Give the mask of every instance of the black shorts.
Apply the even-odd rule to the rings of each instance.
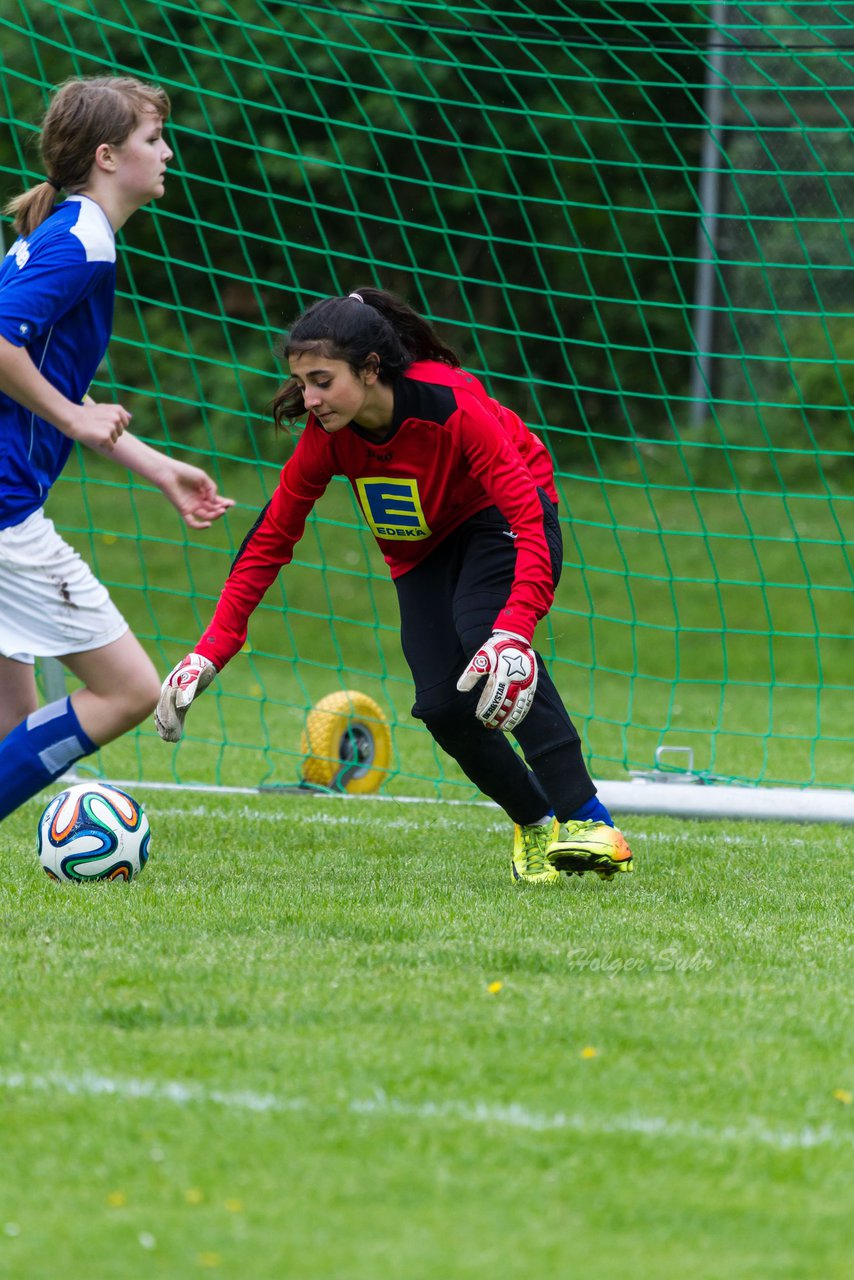
[[[415,683],[416,697],[412,713],[421,719],[429,711],[448,705],[459,697],[455,685],[469,659],[491,634],[496,616],[506,605],[514,579],[516,564],[515,542],[508,523],[497,507],[492,506],[474,515],[443,541],[425,560],[395,580],[400,610],[402,648]],[[545,534],[551,558],[553,585],[557,586],[562,568],[562,536],[556,508],[543,490],[538,490],[543,508]]]

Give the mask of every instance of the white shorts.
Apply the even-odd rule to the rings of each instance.
[[[99,648],[119,638],[128,630],[128,625],[111,600],[108,593],[76,551],[57,534],[52,521],[40,509],[17,525],[0,530],[0,655],[30,664],[36,657],[57,657]]]

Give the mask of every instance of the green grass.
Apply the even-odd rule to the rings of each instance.
[[[56,886],[41,873],[32,850],[40,798],[1,825],[4,1021],[0,1082],[4,1108],[0,1276],[11,1279],[180,1280],[205,1273],[248,1280],[473,1280],[563,1276],[773,1280],[850,1275],[850,1177],[854,1124],[850,999],[851,831],[839,828],[625,819],[638,869],[610,886],[585,876],[548,891],[510,884],[508,824],[491,807],[150,791],[140,789],[155,834],[151,862],[133,886]]]

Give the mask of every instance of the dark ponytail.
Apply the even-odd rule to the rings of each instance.
[[[390,383],[417,360],[436,360],[456,368],[461,363],[455,352],[441,341],[428,321],[392,293],[366,286],[345,297],[327,298],[315,303],[299,316],[281,342],[279,352],[287,360],[294,354],[316,351],[329,358],[343,360],[358,374],[373,353],[379,358],[379,380]],[[306,413],[301,387],[290,377],[273,398],[271,408],[276,426],[296,421]]]
[[[355,293],[363,299],[364,304],[378,311],[394,329],[411,354],[412,362],[423,360],[433,360],[455,367],[460,367],[460,360],[455,351],[443,343],[429,322],[401,299],[389,292],[367,286],[358,288]]]

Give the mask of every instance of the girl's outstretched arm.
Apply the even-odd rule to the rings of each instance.
[[[129,433],[125,433],[107,456],[157,487],[172,504],[190,528],[201,529],[207,528],[234,504],[234,500],[220,495],[214,480],[202,469],[173,458],[148,445]]]

